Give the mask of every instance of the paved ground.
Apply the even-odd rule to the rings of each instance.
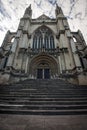
[[[34,115],[36,116],[32,115],[0,115],[0,130],[87,130],[87,114],[86,116],[80,115],[82,116],[76,115],[78,116],[68,116],[70,115],[66,116],[40,116]]]

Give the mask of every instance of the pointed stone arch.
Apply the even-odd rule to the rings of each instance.
[[[41,47],[47,49],[55,49],[54,35],[52,30],[46,26],[44,25],[39,27],[34,31],[33,38],[32,49],[38,50],[36,49],[41,49]],[[35,45],[37,45],[37,48],[35,48]],[[35,39],[36,37],[37,41]],[[40,39],[42,40],[39,40]],[[52,39],[53,39],[53,40],[52,41]],[[51,46],[51,44],[52,44],[52,45]]]
[[[51,56],[44,53],[41,53],[43,54],[38,54],[40,55],[36,56],[33,58],[32,59],[29,66],[29,73],[30,77],[37,78],[38,78],[38,77],[37,73],[38,69],[42,69],[42,70],[46,71],[47,68],[49,71],[49,78],[56,78],[54,77],[58,76],[59,70],[58,64],[56,60],[54,60],[56,59]],[[45,74],[44,76],[41,78],[45,78]]]
[[[50,30],[53,34],[54,35],[56,35],[54,31],[48,26],[43,24],[43,25],[40,26],[36,28],[35,29],[32,34],[33,36],[35,32],[41,28],[46,28]]]

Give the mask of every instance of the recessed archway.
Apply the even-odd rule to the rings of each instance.
[[[59,73],[58,70],[59,70],[57,61],[51,56],[50,56],[46,54],[41,54],[37,56],[36,56],[33,58],[32,59],[30,63],[29,69],[29,73],[31,77],[35,78],[46,79],[51,78],[55,78],[58,74]]]

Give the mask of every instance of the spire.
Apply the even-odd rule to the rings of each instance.
[[[24,16],[27,17],[28,16],[32,17],[32,14],[31,3],[28,8],[26,8]]]
[[[56,2],[56,8],[55,13],[57,18],[58,14],[60,16],[64,16],[63,13],[62,8],[61,10],[61,6],[60,8]]]

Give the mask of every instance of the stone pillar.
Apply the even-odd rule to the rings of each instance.
[[[18,43],[17,39],[15,39],[12,45],[11,52],[11,53],[8,58],[8,61],[6,66],[8,67],[12,67],[13,65],[14,57],[16,52],[17,46],[17,41]]]
[[[28,65],[29,59],[27,55],[26,54],[27,57],[26,58],[25,69],[25,73],[28,73],[28,68],[29,66]]]
[[[70,70],[74,68],[75,66],[73,57],[71,48],[69,39],[70,39],[72,35],[71,34],[70,30],[66,30],[65,32],[65,36],[66,48],[68,49],[67,52],[63,53],[65,54],[66,68],[68,70]]]
[[[69,70],[73,68],[71,68],[72,60],[71,62],[72,58],[70,57],[70,53],[69,42],[67,38],[64,34],[61,34],[60,37],[60,45],[59,45],[61,50],[63,54],[62,53],[63,57],[64,61],[65,61],[66,69]]]
[[[58,19],[57,26],[59,34],[59,42],[60,40],[59,48],[63,51],[64,55],[65,64],[66,66],[66,70],[70,70],[74,68],[75,66],[74,60],[73,57],[71,48],[69,39],[72,37],[72,34],[71,34],[67,20],[65,17],[62,17]]]
[[[17,37],[14,41],[14,43],[12,45],[11,52],[14,53],[16,52],[17,45],[18,43],[18,41]]]
[[[26,63],[27,61],[27,57],[26,52],[24,52],[22,60],[22,71],[25,73],[27,73],[27,68],[25,67],[27,67]]]
[[[71,70],[71,62],[70,57],[68,52],[64,53],[66,68],[66,70]]]
[[[13,53],[9,55],[8,61],[6,66],[8,67],[12,67],[14,58],[14,54]]]
[[[16,58],[16,62],[15,69],[16,69],[21,71],[22,63],[23,54],[20,52],[18,55],[17,60]]]
[[[60,55],[61,63],[62,72],[63,70],[64,72],[66,68],[64,55],[62,52]]]
[[[61,32],[62,31],[64,31],[63,20],[61,19],[59,19],[57,23],[58,30]]]
[[[25,19],[25,24],[23,28],[23,31],[29,33],[30,25],[30,19],[26,20]]]
[[[25,24],[25,20],[22,18],[20,21],[18,29],[18,31],[23,29],[23,28]]]
[[[70,43],[72,51],[74,57],[75,65],[77,68],[82,68],[81,65],[80,60],[78,54],[76,50],[76,47],[74,42],[72,38],[70,39]]]
[[[16,38],[20,38],[22,34],[22,29],[19,29],[17,32]]]
[[[60,71],[61,74],[62,72],[62,65],[61,58],[62,57],[58,56],[59,65]]]
[[[69,29],[69,26],[66,18],[64,18],[63,21],[63,25],[65,29]]]
[[[1,46],[4,48],[5,48],[8,43],[10,35],[10,31],[7,31],[6,35]]]
[[[66,38],[64,34],[60,34],[60,40],[59,38],[60,43],[59,47],[62,49],[63,48],[68,48],[68,43]]]
[[[19,48],[28,48],[28,38],[27,34],[22,34],[22,35],[19,42]]]
[[[1,61],[0,66],[0,70],[3,70],[6,63],[6,61],[7,57],[4,57]]]

